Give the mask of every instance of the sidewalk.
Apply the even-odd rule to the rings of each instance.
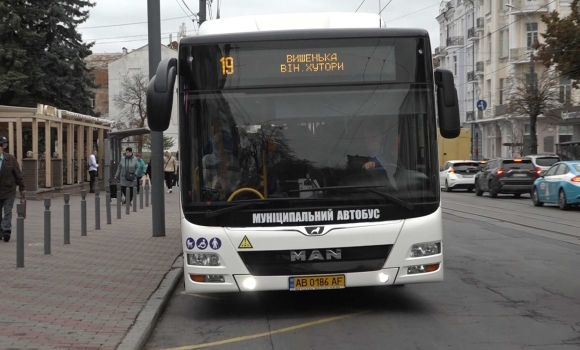
[[[10,242],[0,242],[0,349],[114,349],[121,341],[152,294],[168,272],[181,251],[181,238],[179,228],[179,192],[165,195],[166,207],[166,236],[153,238],[151,230],[151,205],[140,210],[137,196],[137,211],[126,215],[124,205],[122,209],[122,219],[116,219],[116,199],[111,203],[112,225],[106,225],[105,192],[101,192],[101,230],[94,231],[94,194],[87,194],[87,237],[81,237],[80,214],[81,196],[71,196],[71,244],[65,246],[63,238],[63,198],[54,198],[51,205],[52,223],[51,255],[44,255],[43,239],[44,219],[44,201],[28,201],[27,206],[27,217],[25,221],[25,268],[16,269],[16,204],[14,209],[13,230]]]

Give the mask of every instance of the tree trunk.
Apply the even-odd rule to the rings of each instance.
[[[533,155],[537,154],[538,145],[537,138],[537,130],[536,126],[537,122],[537,116],[536,114],[532,114],[531,116],[530,114],[530,154],[534,154]]]

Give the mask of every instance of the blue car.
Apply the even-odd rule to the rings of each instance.
[[[535,180],[532,191],[532,198],[534,206],[543,206],[543,203],[558,204],[561,210],[568,210],[573,206],[580,205],[580,161],[561,161],[553,165],[539,178]]]

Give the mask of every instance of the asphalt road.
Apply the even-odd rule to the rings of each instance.
[[[444,219],[445,279],[444,283],[374,288],[349,289],[324,292],[288,292],[191,296],[182,294],[182,287],[177,290],[148,343],[146,349],[234,349],[445,349],[580,349],[580,209],[564,212],[555,207],[534,208],[528,195],[516,200],[512,195],[494,199],[458,192],[443,194]]]

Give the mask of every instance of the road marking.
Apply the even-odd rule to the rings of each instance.
[[[371,312],[369,311],[363,311],[355,313],[332,317],[288,327],[261,333],[250,335],[227,339],[219,341],[208,343],[185,346],[167,349],[165,350],[191,350],[222,345],[269,336],[277,334],[314,326],[357,316]]]

